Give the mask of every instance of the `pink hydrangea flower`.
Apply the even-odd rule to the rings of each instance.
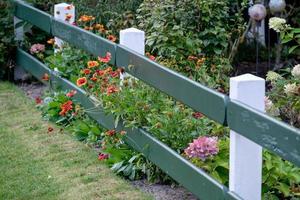
[[[45,51],[45,45],[41,44],[35,44],[31,46],[30,51],[31,54],[36,54],[41,53]]]
[[[218,143],[218,138],[216,137],[211,137],[203,136],[193,140],[193,142],[189,144],[189,145],[185,150],[185,154],[190,158],[199,158],[204,161],[209,157],[210,157],[217,154],[219,152]]]

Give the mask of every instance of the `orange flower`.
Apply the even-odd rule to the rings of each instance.
[[[94,73],[92,77],[92,78],[89,79],[95,82],[97,81],[97,73]]]
[[[104,74],[108,74],[108,73],[112,72],[112,68],[110,67],[109,67],[104,70]]]
[[[46,73],[42,76],[42,80],[45,81],[49,81],[49,77],[50,78],[48,74]]]
[[[82,78],[77,79],[77,86],[81,87],[82,86],[87,84],[87,80],[86,77],[82,77]]]
[[[98,57],[98,59],[100,62],[107,63],[111,60],[111,53],[109,52],[107,52],[105,57]]]
[[[95,24],[94,27],[96,30],[103,30],[104,29],[104,25],[100,24]]]
[[[81,22],[87,22],[91,21],[95,19],[95,17],[87,15],[84,15],[80,16],[80,17],[78,21]]]
[[[59,114],[59,115],[64,116],[65,116],[67,112],[73,109],[73,104],[72,106],[73,102],[70,100],[68,100],[68,101],[62,104],[60,108],[61,108],[61,110]]]
[[[118,92],[119,90],[116,86],[112,85],[107,87],[107,92],[106,90],[107,94],[108,95]]]
[[[83,72],[86,76],[87,75],[91,73],[91,70],[89,69],[84,69]]]
[[[53,38],[49,39],[47,42],[48,44],[53,45],[55,43],[55,39]]]
[[[114,42],[118,39],[113,35],[109,35],[108,34],[107,39],[113,42]]]
[[[72,97],[78,92],[76,90],[72,90],[65,95],[68,97]]]
[[[87,66],[88,64],[88,68],[92,68],[98,66],[99,66],[99,65],[98,61],[88,61]]]
[[[69,21],[72,17],[72,14],[66,14],[65,19],[65,21]]]

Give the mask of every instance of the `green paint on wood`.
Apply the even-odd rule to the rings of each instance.
[[[51,24],[52,16],[48,14],[47,13],[35,8],[34,7],[27,4],[20,0],[16,0],[14,1],[15,7],[15,16],[23,20],[27,21],[36,26],[44,31],[48,33],[51,33]]]
[[[138,54],[121,45],[117,45],[117,49],[116,58],[117,56],[116,65],[119,67],[124,67],[127,72],[143,81],[180,101],[194,109],[204,114],[208,117],[222,124],[225,124],[225,111],[227,96],[226,96],[200,84],[178,73],[160,65],[157,63],[152,61],[144,56]]]
[[[227,114],[227,118],[229,127],[233,130],[249,139],[267,149],[299,166],[300,166],[300,130],[292,127],[269,116],[263,113],[240,102],[233,100],[228,101]]]

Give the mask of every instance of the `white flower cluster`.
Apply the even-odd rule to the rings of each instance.
[[[282,18],[277,17],[273,17],[269,19],[269,28],[270,28],[276,31],[276,32],[280,32],[284,30],[286,27],[286,20]]]
[[[299,93],[298,92],[298,87],[296,83],[291,83],[293,84],[286,84],[284,87],[284,91],[287,95],[291,95]]]
[[[274,82],[278,80],[278,79],[282,79],[283,77],[279,74],[273,71],[269,71],[266,76],[266,80],[269,81]]]
[[[295,65],[291,72],[291,73],[295,78],[299,78],[300,80],[300,64],[296,64],[298,65]]]

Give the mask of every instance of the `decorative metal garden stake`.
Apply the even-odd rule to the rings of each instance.
[[[275,16],[280,17],[282,12],[285,10],[286,4],[285,0],[270,0],[269,4],[270,12],[275,15]],[[276,69],[280,68],[280,63],[281,55],[282,45],[281,45],[279,33],[277,33],[277,40],[276,51],[275,68]],[[270,64],[270,46],[268,46],[269,56],[269,66]],[[270,36],[270,28],[269,30],[269,38]]]
[[[250,18],[253,20],[254,24],[254,35],[256,46],[256,75],[258,75],[258,65],[259,59],[258,61],[259,45],[259,30],[258,30],[261,25],[261,21],[266,18],[266,9],[264,5],[260,4],[256,4],[252,6],[251,6],[248,11]]]

